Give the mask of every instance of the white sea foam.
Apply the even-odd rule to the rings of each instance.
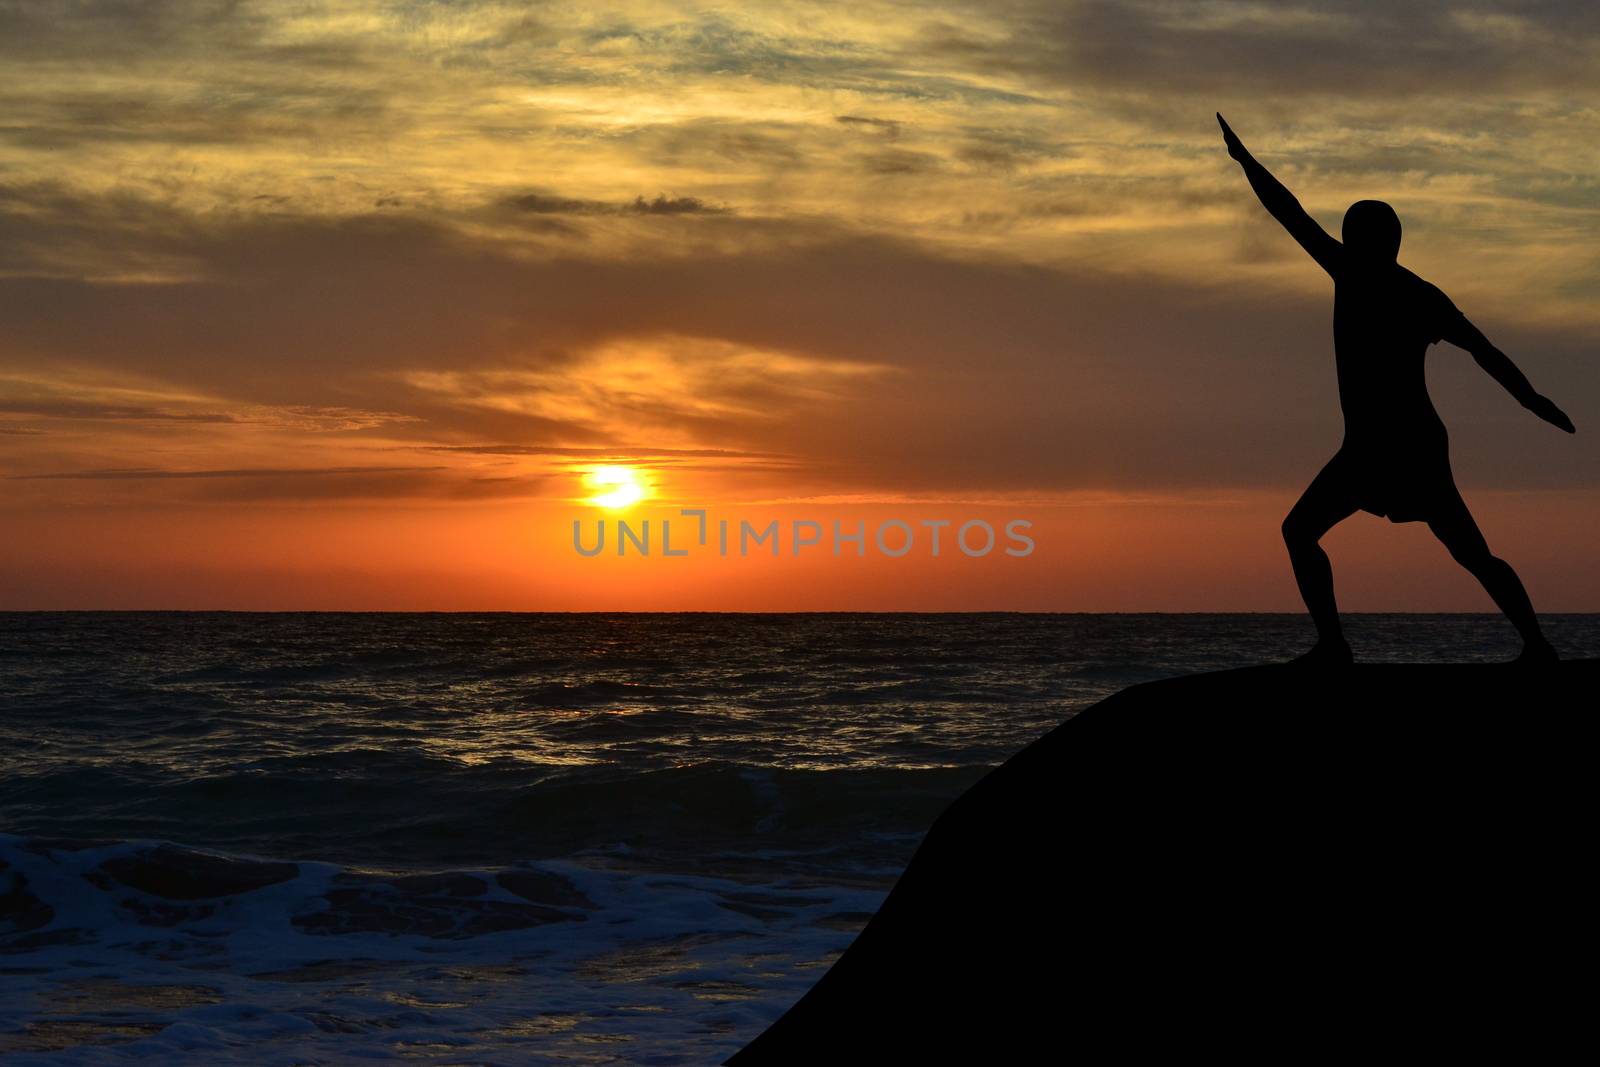
[[[516,869],[571,887],[585,902],[561,908],[582,917],[464,937],[369,931],[308,933],[304,919],[330,910],[329,894],[343,888],[382,901],[402,900],[418,914],[468,903],[529,904],[496,882],[501,871],[453,872],[456,893],[400,893],[391,876],[302,862],[293,878],[218,898],[173,900],[107,878],[105,871],[161,851],[160,843],[135,841],[67,849],[0,835],[4,885],[52,910],[48,920],[0,937],[0,968],[7,992],[0,1014],[0,1043],[9,1063],[195,1062],[275,1064],[363,1062],[387,1055],[477,1063],[639,1062],[660,1064],[713,1062],[730,1053],[801,995],[882,899],[879,890],[779,883],[759,885],[717,877],[629,872],[589,863],[548,862]],[[180,854],[245,865],[249,859],[183,849]],[[477,897],[459,894],[462,874],[483,885]]]

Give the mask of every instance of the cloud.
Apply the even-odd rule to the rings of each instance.
[[[696,458],[762,459],[766,460],[795,458],[777,454],[712,448],[634,448],[626,447],[600,448],[570,447],[547,445],[486,444],[482,445],[421,445],[428,451],[459,454],[501,456],[546,456],[578,460],[604,459],[616,462],[639,462]]]
[[[878,175],[920,174],[936,170],[942,166],[942,158],[932,153],[897,150],[886,150],[861,156],[859,161],[865,170]]]
[[[616,204],[601,201],[528,193],[507,198],[504,203],[513,209],[534,214],[583,215],[655,215],[716,214],[728,213],[731,209],[708,205],[696,197],[670,197],[662,193],[648,201],[642,196],[638,196],[631,202]]]
[[[944,56],[969,69],[1147,97],[1209,93],[1227,100],[1250,100],[1263,91],[1288,98],[1320,95],[1379,98],[1452,94],[1472,96],[1531,90],[1567,90],[1591,82],[1600,19],[1592,5],[1574,2],[1527,5],[1507,3],[1431,4],[1360,0],[1335,6],[1303,2],[1265,4],[1224,0],[1081,0],[1064,4],[1029,1],[983,8],[1000,32],[986,38],[946,24],[932,25],[913,48]]]
[[[678,255],[668,260],[529,259],[460,237],[442,222],[298,219],[204,230],[193,247],[217,282],[133,285],[30,279],[0,280],[0,362],[40,375],[63,362],[174,384],[238,419],[263,406],[273,411],[378,412],[348,421],[382,447],[525,448],[527,457],[725,453],[789,456],[809,490],[979,491],[1289,485],[1302,481],[1338,440],[1325,299],[1262,286],[1180,283],[1157,275],[955,258],[915,241],[792,228],[800,243]],[[1434,359],[1437,392],[1455,431],[1463,475],[1486,483],[1592,485],[1600,474],[1582,454],[1538,437],[1538,426],[1497,422],[1504,403],[1463,357],[1442,354]],[[1445,278],[1438,278],[1543,387],[1578,411],[1597,386],[1584,370],[1590,336],[1580,327],[1497,324]],[[256,424],[218,429],[241,434],[298,432]],[[324,448],[307,439],[285,438],[284,449]]]
[[[647,163],[650,170],[674,170],[704,174],[706,183],[726,181],[728,172],[773,174],[808,163],[808,148],[821,132],[815,123],[772,118],[713,115],[687,115],[667,120],[640,123],[606,138],[607,144]],[[809,162],[814,165],[817,157],[811,155]]]
[[[879,131],[886,139],[893,140],[899,137],[901,130],[901,121],[868,116],[846,115],[835,115],[835,121],[842,124]]]
[[[618,210],[617,206],[599,201],[545,195],[536,193],[531,193],[507,198],[506,203],[510,206],[522,211],[540,214],[591,214],[614,213]]]
[[[178,412],[138,406],[101,404],[63,400],[19,401],[0,398],[0,414],[23,415],[62,419],[120,420],[145,420],[206,423],[230,423],[236,420],[226,413]]]
[[[16,480],[114,480],[285,477],[312,477],[360,474],[412,473],[445,469],[441,467],[331,467],[327,468],[295,468],[275,469],[271,468],[198,470],[167,470],[147,468],[116,468],[11,476]]]
[[[113,489],[126,486],[126,491],[108,499],[148,505],[156,501],[202,503],[271,502],[327,502],[368,500],[477,501],[541,497],[548,493],[552,475],[543,472],[485,475],[440,465],[432,466],[378,466],[205,469],[109,468],[12,475],[8,480],[36,485],[54,483],[92,483]]]
[[[1396,202],[1407,222],[1408,262],[1452,293],[1551,392],[1577,410],[1600,395],[1583,359],[1595,341],[1591,113],[1576,104],[1593,85],[1594,13],[1578,5],[1002,3],[826,6],[796,16],[767,3],[714,14],[632,5],[598,14],[490,3],[277,8],[248,4],[0,5],[0,47],[17,73],[0,92],[0,370],[53,386],[7,392],[7,470],[362,468],[374,449],[433,448],[448,472],[191,478],[210,485],[365,478],[429,494],[485,477],[607,455],[700,469],[792,462],[812,492],[1295,486],[1337,439],[1324,284],[1260,210],[1218,144],[1210,112],[1219,105],[1320,219],[1367,194]],[[1534,437],[1454,353],[1430,358],[1466,476],[1488,483],[1593,485],[1595,462]]]
[[[730,209],[719,207],[711,207],[694,197],[668,197],[664,195],[657,195],[652,201],[646,201],[641,195],[623,209],[628,214],[671,215],[709,213],[724,213]]]
[[[108,370],[98,374],[72,373],[54,378],[44,369],[28,374],[0,374],[0,415],[12,415],[28,420],[211,424],[230,427],[262,427],[323,433],[356,431],[415,421],[417,417],[391,411],[374,411],[348,406],[231,404],[216,397],[182,389],[115,381]]]
[[[374,411],[348,406],[285,405],[274,407],[269,406],[247,407],[233,414],[234,422],[308,431],[322,434],[373,429],[420,421],[417,416],[393,411]]]

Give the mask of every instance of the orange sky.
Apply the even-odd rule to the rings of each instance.
[[[1431,349],[1428,374],[1462,488],[1496,550],[1517,565],[1541,610],[1600,610],[1590,552],[1600,478],[1590,435],[1600,391],[1591,358],[1599,332],[1595,88],[1600,17],[1581,4],[924,3],[687,5],[171,3],[0,6],[7,118],[0,147],[0,608],[1299,610],[1277,523],[1339,441],[1327,281],[1260,209],[1216,135],[1216,109],[1329,229],[1358,197],[1389,199],[1407,227],[1401,260],[1446,291],[1579,425],[1570,438],[1528,416],[1455,348]],[[846,557],[583,559],[571,547],[572,519],[660,518],[691,506],[765,521],[1032,520],[1036,551],[1026,558]],[[1422,528],[1359,515],[1328,537],[1343,607],[1358,610],[1492,610]],[[634,469],[646,499],[620,512],[595,506],[584,476],[601,465]]]

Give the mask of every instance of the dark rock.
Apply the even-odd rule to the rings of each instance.
[[[30,838],[23,847],[38,855],[48,856],[53,852],[73,852],[115,845],[120,843],[114,839],[45,838]]]
[[[54,908],[41,899],[28,888],[28,878],[20,871],[8,871],[9,865],[0,860],[0,936],[34,930],[46,925],[55,917]]]
[[[1592,724],[1600,661],[1529,670],[1510,665],[1365,665],[1328,674],[1275,665],[1136,685],[1069,720],[976,783],[939,817],[880,910],[806,997],[728,1063],[996,1063],[1113,1054],[1121,1060],[1207,1053],[1260,1060],[1393,1053],[1542,1060],[1586,1040],[1587,989],[1578,979],[1591,952]]]
[[[531,902],[553,905],[594,909],[599,906],[567,879],[552,873],[527,869],[511,869],[496,874],[496,882],[503,888]]]
[[[168,845],[160,845],[134,855],[109,859],[100,865],[101,870],[123,885],[169,900],[196,900],[238,895],[290,880],[300,872],[296,864],[217,856]]]

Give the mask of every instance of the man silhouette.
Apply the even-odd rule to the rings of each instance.
[[[1315,646],[1296,661],[1314,664],[1347,664],[1353,659],[1339,622],[1329,560],[1318,541],[1332,527],[1360,509],[1397,522],[1424,521],[1457,561],[1475,576],[1524,639],[1519,662],[1554,661],[1557,655],[1542,633],[1525,588],[1511,566],[1492,554],[1453,481],[1446,429],[1427,395],[1423,360],[1428,346],[1442,339],[1463,348],[1525,408],[1568,433],[1575,432],[1570,418],[1550,400],[1536,392],[1523,374],[1455,306],[1441,290],[1396,263],[1402,228],[1395,211],[1383,201],[1363,200],[1352,204],[1343,218],[1340,242],[1329,235],[1246,149],[1219,113],[1218,119],[1230,156],[1240,163],[1251,186],[1267,210],[1335,281],[1334,334],[1338,386],[1345,423],[1344,442],[1291,509],[1282,528],[1298,586],[1319,634]]]

